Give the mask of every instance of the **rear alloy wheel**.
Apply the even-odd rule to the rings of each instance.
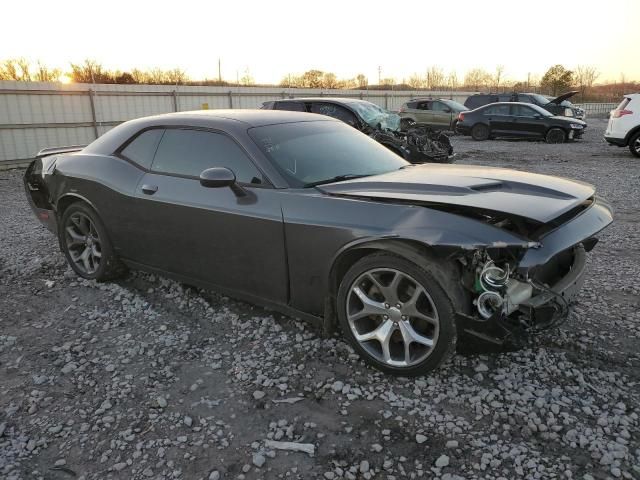
[[[547,143],[554,144],[565,143],[567,136],[565,131],[560,128],[551,128],[547,133],[545,139]]]
[[[123,273],[125,269],[114,253],[104,227],[96,212],[86,204],[78,202],[72,204],[65,210],[60,223],[60,244],[69,264],[75,272],[83,278],[101,281],[113,278]]]
[[[402,258],[387,254],[375,254],[358,261],[347,273],[340,286],[338,297],[338,315],[343,332],[354,348],[368,363],[385,372],[401,375],[422,375],[438,367],[455,349],[456,333],[451,302],[436,279],[425,270]]]
[[[483,141],[488,139],[490,135],[490,131],[488,126],[483,124],[477,124],[472,127],[471,134],[472,138],[477,141]]]
[[[454,120],[451,125],[451,128],[450,128],[453,133],[455,134],[459,133],[457,131],[458,120]]]
[[[639,157],[640,157],[640,132],[637,132],[630,140],[629,145],[629,149],[634,156]]]

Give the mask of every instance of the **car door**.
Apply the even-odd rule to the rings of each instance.
[[[425,124],[432,125],[433,119],[431,108],[431,101],[418,101],[416,107],[416,122],[421,124]]]
[[[482,111],[485,123],[489,125],[492,134],[503,136],[508,136],[512,134],[512,125],[510,111],[510,106],[507,104],[500,104],[498,105],[490,105]]]
[[[511,106],[511,112],[513,119],[513,134],[517,136],[528,137],[534,137],[543,136],[546,130],[546,121],[536,110],[526,105],[515,104]]]
[[[276,302],[285,302],[288,290],[283,227],[279,196],[238,143],[225,133],[216,131],[175,128],[167,128],[160,141],[149,172],[144,175],[138,185],[136,195],[137,203],[131,214],[138,222],[136,243],[143,246],[133,260],[158,269],[234,291]],[[206,188],[199,183],[199,173],[211,167],[227,167],[235,173],[239,188]]]
[[[444,129],[448,129],[451,124],[452,120],[452,112],[451,108],[441,101],[436,100],[431,102],[432,124],[435,127]]]

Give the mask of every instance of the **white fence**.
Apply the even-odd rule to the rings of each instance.
[[[87,144],[119,123],[134,118],[162,113],[202,109],[239,108],[258,108],[265,101],[287,98],[313,96],[363,98],[390,110],[398,110],[402,103],[413,97],[428,94],[464,102],[469,93],[461,92],[435,92],[360,90],[333,90],[244,87],[188,87],[182,86],[79,84],[63,85],[55,83],[21,82],[0,82],[0,165],[21,164],[31,159],[40,148],[66,145]]]
[[[254,87],[196,87],[156,85],[95,85],[0,81],[0,168],[23,164],[31,159],[40,148],[58,146],[87,144],[119,123],[133,118],[162,113],[202,109],[239,108],[257,108],[265,101],[286,98],[313,96],[363,98],[390,110],[397,110],[403,102],[417,96],[429,96],[449,98],[463,103],[472,92],[426,91],[335,90],[270,88]],[[616,104],[584,104],[588,114],[603,114],[614,108]]]

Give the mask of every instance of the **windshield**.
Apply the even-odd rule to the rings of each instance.
[[[265,155],[287,180],[291,186],[297,188],[341,176],[369,176],[393,171],[409,164],[399,156],[366,135],[341,122],[333,121],[315,121],[311,122],[290,123],[251,128],[248,132],[253,140]]]
[[[549,102],[549,98],[548,100],[545,96],[538,94],[531,94],[530,96],[532,97],[535,103],[541,106],[547,105]]]
[[[377,128],[388,129],[396,131],[400,128],[400,116],[389,112],[378,105],[368,102],[353,102],[348,105],[355,110],[370,127]]]

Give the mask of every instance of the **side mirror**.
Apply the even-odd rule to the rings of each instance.
[[[450,113],[453,111],[449,108],[445,108],[444,111],[446,113]]]
[[[536,119],[541,119],[542,117],[542,115],[537,113],[532,116]]]
[[[236,178],[234,173],[230,169],[223,167],[215,167],[204,170],[199,177],[200,183],[203,187],[210,188],[230,187],[236,183]]]

